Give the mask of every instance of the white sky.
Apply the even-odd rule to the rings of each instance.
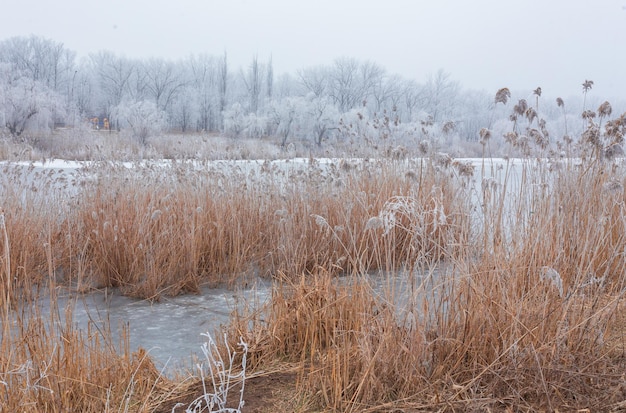
[[[602,98],[626,99],[626,0],[179,0],[2,0],[2,22],[0,26],[0,39],[16,36],[39,35],[62,43],[82,56],[105,49],[130,57],[160,57],[176,59],[196,54],[220,55],[227,51],[231,68],[248,65],[254,54],[264,63],[272,55],[275,73],[295,73],[297,69],[320,64],[330,64],[334,58],[345,56],[375,61],[389,71],[421,82],[441,68],[448,72],[466,88],[484,89],[492,93],[505,86],[515,90],[531,90],[540,85],[548,96],[569,96],[581,93],[583,80],[588,79],[595,81],[593,94]]]

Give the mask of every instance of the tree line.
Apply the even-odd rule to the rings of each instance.
[[[394,139],[401,141],[431,138],[434,133],[447,144],[480,140],[479,130],[507,117],[488,92],[465,89],[442,69],[420,82],[391,73],[377,63],[346,57],[338,58],[328,64],[302,68],[296,72],[276,75],[271,56],[263,60],[253,55],[248,66],[235,68],[230,66],[227,53],[216,55],[201,54],[175,61],[162,58],[134,59],[107,51],[97,51],[79,60],[75,52],[56,41],[32,35],[28,37],[15,37],[0,41],[0,121],[12,137],[21,137],[28,128],[49,129],[59,125],[74,126],[91,118],[106,119],[112,130],[127,129],[144,142],[149,136],[166,131],[187,133],[194,131],[217,132],[234,137],[258,138],[270,135],[284,145],[293,140],[305,140],[320,146],[325,139]],[[555,104],[548,116],[560,116]]]

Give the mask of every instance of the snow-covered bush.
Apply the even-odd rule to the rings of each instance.
[[[61,115],[63,110],[60,97],[42,83],[12,72],[7,65],[0,65],[0,121],[13,137],[20,137],[25,130],[30,126],[52,127],[54,122],[53,115]]]
[[[133,136],[137,138],[143,146],[145,145],[148,137],[160,134],[168,126],[166,113],[158,108],[154,102],[144,100],[134,102],[124,101],[113,109],[113,116],[120,121],[121,125],[126,125],[132,130]]]
[[[245,124],[246,116],[243,108],[241,104],[235,103],[228,109],[223,112],[224,132],[227,136],[238,138],[245,128]]]

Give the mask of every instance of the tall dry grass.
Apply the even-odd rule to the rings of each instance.
[[[2,275],[3,330],[2,343],[4,350],[1,362],[6,401],[11,407],[24,400],[51,411],[61,411],[69,404],[85,411],[120,405],[128,386],[145,386],[132,398],[148,398],[147,383],[157,383],[158,376],[137,377],[137,365],[127,348],[111,346],[106,331],[79,332],[52,313],[49,317],[20,310],[37,301],[38,291],[53,300],[58,286],[82,293],[92,288],[117,287],[124,294],[153,299],[185,292],[196,292],[202,283],[234,283],[255,277],[305,273],[358,274],[376,270],[392,271],[422,263],[433,263],[460,249],[460,240],[467,237],[468,220],[451,179],[438,173],[435,165],[427,162],[339,162],[324,166],[311,159],[308,163],[287,168],[267,162],[259,167],[217,165],[182,162],[128,165],[105,163],[85,167],[78,176],[69,176],[63,171],[43,171],[34,166],[7,165],[3,176]],[[114,380],[121,387],[109,388],[101,383]],[[425,224],[427,231],[415,231]],[[97,371],[111,372],[97,377]]]
[[[3,411],[11,412],[26,411],[40,411],[61,412],[70,411],[93,412],[120,411],[148,411],[145,407],[151,405],[158,391],[166,389],[172,384],[158,372],[146,351],[131,353],[127,340],[112,343],[110,333],[92,325],[86,332],[74,327],[69,313],[60,318],[57,313],[43,314],[31,308],[21,310],[20,314],[2,312],[3,329],[0,338],[0,405]]]
[[[439,410],[546,411],[586,409],[609,411],[625,407],[623,294],[625,237],[625,176],[622,161],[609,159],[591,130],[581,145],[591,145],[581,160],[537,159],[497,163],[486,160],[474,182],[472,167],[440,156],[416,161],[394,160],[337,161],[325,165],[314,159],[287,167],[274,161],[260,164],[172,161],[168,163],[103,163],[85,167],[77,177],[9,167],[3,176],[3,224],[0,229],[3,330],[0,369],[5,401],[15,407],[25,393],[30,404],[57,412],[70,405],[82,410],[151,411],[153,400],[166,398],[173,388],[141,354],[133,357],[126,346],[111,346],[107,333],[78,332],[55,315],[19,317],[19,310],[37,297],[26,294],[44,286],[52,295],[63,283],[75,290],[113,286],[125,294],[157,300],[164,295],[197,292],[203,283],[239,285],[260,276],[274,279],[272,298],[266,307],[234,315],[227,337],[248,343],[248,367],[257,370],[283,362],[300,366],[299,390],[320,410],[342,411]],[[542,139],[537,144],[538,154],[546,154]]]
[[[250,347],[249,361],[262,365],[278,359],[301,363],[300,388],[322,408],[334,411],[390,411],[397,409],[457,411],[464,410],[520,411],[589,409],[597,411],[617,411],[624,406],[624,309],[624,170],[620,164],[595,160],[581,163],[565,161],[552,170],[543,160],[517,164],[519,181],[481,186],[480,208],[474,218],[483,224],[474,228],[464,254],[449,255],[429,271],[403,272],[403,288],[394,288],[393,273],[381,272],[383,286],[358,274],[339,284],[329,272],[321,271],[315,276],[287,277],[275,285],[271,302],[259,318],[258,313],[238,315],[231,326],[231,335],[243,334]]]
[[[60,308],[57,304],[57,292],[65,270],[60,265],[65,243],[59,248],[59,231],[69,210],[66,198],[55,196],[67,183],[64,174],[58,171],[39,172],[32,168],[25,169],[8,167],[3,170],[2,181],[3,206],[0,212],[0,302],[0,412],[35,411],[63,412],[68,411],[100,412],[111,411],[142,411],[136,407],[148,406],[157,390],[172,385],[161,377],[146,352],[131,353],[127,337],[122,337],[119,342],[113,340],[108,327],[91,324],[87,331],[78,330],[72,321],[71,308]],[[48,312],[41,311],[41,299],[50,303]]]
[[[380,269],[392,270],[426,261],[435,261],[460,251],[470,225],[460,193],[449,178],[437,173],[434,165],[420,161],[409,163],[364,162],[351,164],[346,161],[323,166],[312,162],[291,166],[278,163],[252,164],[207,164],[173,161],[166,164],[102,164],[83,168],[80,176],[68,177],[61,172],[30,172],[17,169],[6,175],[5,219],[12,257],[11,276],[19,282],[39,285],[51,278],[84,289],[118,286],[124,294],[151,299],[188,292],[198,292],[202,283],[233,284],[259,276],[271,278],[274,274],[312,272],[322,269],[334,274],[359,273]]]

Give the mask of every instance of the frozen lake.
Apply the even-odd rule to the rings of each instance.
[[[253,288],[234,290],[222,288],[204,288],[201,294],[162,298],[158,303],[124,297],[114,290],[100,291],[78,295],[59,290],[59,306],[62,317],[67,306],[73,307],[73,322],[78,328],[86,330],[90,325],[101,329],[108,325],[113,333],[115,345],[123,328],[127,328],[130,338],[130,346],[133,351],[140,347],[146,349],[162,367],[166,365],[166,370],[182,366],[191,367],[191,355],[200,355],[200,347],[204,341],[202,333],[215,331],[221,324],[226,323],[233,310],[246,303],[256,306],[261,305],[271,297],[272,288],[270,282],[259,280]],[[72,196],[92,183],[107,177],[100,174],[97,164],[81,162],[61,161],[42,163],[0,163],[7,186],[11,176],[20,178],[29,185],[42,185],[42,178],[50,179],[60,194]],[[474,176],[466,179],[470,183],[471,201],[479,211],[484,198],[485,188],[496,187],[507,180],[507,192],[515,193],[519,188],[522,177],[522,165],[533,161],[514,159],[456,159],[474,166]],[[210,169],[224,171],[226,178],[231,170],[242,171],[253,178],[279,175],[283,177],[311,167],[309,158],[271,161],[216,161],[205,163],[192,163],[193,169],[198,170]],[[369,280],[373,289],[382,293],[392,285],[394,289],[404,293],[397,296],[398,300],[406,303],[410,289],[424,287],[426,282],[435,282],[429,274],[418,274],[414,277],[399,277],[390,284],[388,278],[374,277]],[[146,167],[168,168],[177,165],[172,161],[151,161],[149,162],[115,164],[128,169]],[[337,167],[343,160],[335,159],[315,159],[313,165],[321,171]],[[50,310],[50,299],[44,298],[39,301],[43,314]],[[397,161],[399,166],[412,166],[411,161]],[[352,159],[347,161],[357,164],[365,160]],[[424,291],[432,291],[432,284]]]
[[[95,331],[109,328],[113,337],[113,344],[117,346],[123,330],[127,330],[132,352],[142,346],[154,359],[158,367],[165,367],[165,371],[180,367],[191,367],[192,355],[201,355],[200,347],[205,340],[200,334],[208,332],[212,334],[223,324],[227,322],[232,311],[247,303],[251,305],[261,305],[268,299],[271,293],[270,284],[260,280],[257,286],[243,290],[233,290],[222,288],[204,288],[200,294],[171,297],[163,297],[158,303],[126,297],[114,290],[92,292],[84,294],[72,294],[59,289],[57,301],[61,320],[63,321],[66,307],[72,309],[73,323],[78,329]],[[50,301],[48,296],[38,302],[42,315],[50,312]]]
[[[173,371],[179,368],[192,368],[194,357],[203,355],[200,349],[205,340],[201,333],[215,333],[222,325],[227,323],[232,312],[245,306],[251,309],[259,309],[271,299],[273,285],[270,281],[259,279],[254,287],[243,289],[203,288],[200,294],[191,294],[172,297],[164,297],[158,302],[125,297],[115,290],[105,290],[79,294],[69,292],[64,287],[56,290],[60,323],[65,323],[66,308],[71,310],[73,326],[84,331],[101,331],[103,338],[105,329],[110,330],[114,346],[118,346],[124,328],[128,333],[131,352],[141,347],[150,353],[158,369],[162,368],[164,372]],[[416,273],[411,277],[406,274],[398,274],[388,277],[379,273],[366,275],[338,277],[335,281],[342,285],[366,281],[373,291],[383,299],[393,297],[399,319],[412,323],[415,308],[421,308],[421,300],[426,299],[435,304],[439,292],[435,286],[443,287],[445,280],[435,271]],[[36,302],[41,314],[49,314],[51,307],[49,296],[45,296]],[[410,301],[418,296],[420,302]]]

